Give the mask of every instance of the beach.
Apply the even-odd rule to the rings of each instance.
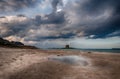
[[[49,50],[35,49],[31,49],[7,48],[2,48],[1,46],[0,51],[0,79],[120,79],[120,53],[109,53],[103,52],[105,53],[95,52],[75,51],[67,50]]]

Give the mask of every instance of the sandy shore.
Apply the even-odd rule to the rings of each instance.
[[[22,49],[0,48],[0,79],[120,79],[120,54],[118,53],[105,53],[93,52],[91,53],[79,51],[69,51],[59,50],[48,50],[30,49]]]

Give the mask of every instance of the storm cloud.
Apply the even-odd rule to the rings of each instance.
[[[58,4],[60,4],[62,6],[63,5],[62,0],[52,0],[52,4],[53,10],[54,13],[57,9]]]
[[[35,15],[36,16],[27,17],[27,15],[23,14],[7,16],[1,16],[0,19],[0,32],[2,37],[6,38],[10,38],[11,36],[14,38],[19,38],[24,39],[24,41],[32,42],[36,42],[50,40],[55,40],[59,39],[63,40],[70,39],[85,37],[87,39],[94,39],[114,37],[119,37],[120,35],[120,4],[119,6],[120,1],[118,0],[102,0],[98,1],[94,0],[19,0],[21,1],[15,0],[1,0],[0,3],[0,13],[12,11],[12,12],[17,11],[23,9],[27,7],[33,7],[37,5],[42,4],[42,2],[46,2],[46,4],[50,4],[52,8],[52,9],[51,13],[47,13]]]
[[[26,8],[32,7],[36,5],[38,1],[39,2],[41,1],[38,0],[0,0],[0,13],[7,12],[16,11]]]
[[[104,38],[108,36],[109,36],[109,34],[120,31],[120,21],[119,23],[120,18],[119,9],[120,11],[119,7],[120,8],[119,4],[119,0],[118,1],[110,0],[105,0],[107,1],[102,0],[99,2],[98,2],[95,0],[86,0],[82,2],[83,1],[76,0],[76,2],[68,4],[69,7],[70,5],[70,8],[67,8],[67,12],[70,12],[68,13],[69,19],[70,19],[72,24],[71,25],[70,27],[76,29],[81,29],[79,30],[78,31],[78,32],[82,30],[85,34],[83,35],[87,36],[94,35],[94,38]],[[116,36],[120,36],[120,35],[116,34]]]

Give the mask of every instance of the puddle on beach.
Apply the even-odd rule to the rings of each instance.
[[[85,66],[89,65],[90,63],[89,59],[81,56],[70,55],[72,56],[50,56],[48,59],[50,60],[62,62],[70,65],[74,65]]]

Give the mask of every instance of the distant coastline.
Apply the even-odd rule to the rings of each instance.
[[[118,48],[116,48],[112,49],[114,48],[108,49],[87,49],[75,48],[48,48],[48,50],[68,50],[73,51],[71,50],[76,51],[81,51],[90,52],[88,51],[95,52],[105,52],[116,53],[120,53],[120,49]]]
[[[120,50],[120,48],[112,48],[112,50]]]
[[[37,47],[33,46],[25,45],[22,43],[18,41],[11,41],[4,39],[0,37],[0,47],[9,48],[15,48],[28,49],[39,49]]]

